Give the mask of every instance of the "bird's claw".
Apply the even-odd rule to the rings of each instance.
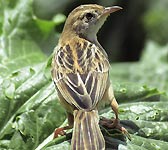
[[[123,127],[119,125],[119,129],[131,142],[131,137],[127,130]]]
[[[58,137],[58,135],[62,135],[60,136],[66,135],[66,132],[64,130],[66,129],[62,128],[57,128],[54,132],[54,139]]]

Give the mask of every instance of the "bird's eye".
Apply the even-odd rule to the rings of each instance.
[[[90,13],[86,13],[86,16],[87,20],[91,20],[94,16],[94,14]]]

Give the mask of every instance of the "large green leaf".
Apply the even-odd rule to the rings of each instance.
[[[37,31],[38,27],[35,25],[35,21],[33,20],[32,9],[32,1],[27,1],[25,0],[21,2],[19,1],[13,6],[7,7],[5,4],[3,27],[3,33],[1,37],[0,45],[1,49],[0,58],[0,70],[1,70],[0,74],[1,76],[5,76],[11,73],[17,69],[30,65],[31,65],[44,61],[46,57],[45,56],[41,51],[38,45],[34,39],[33,40],[33,35],[30,33],[33,31]],[[36,34],[35,32],[34,35]]]
[[[45,40],[51,39],[54,27],[58,24],[63,21],[61,17],[57,18],[57,20],[51,21],[46,21],[36,18],[33,14],[32,6],[33,0],[25,0],[23,1],[15,1],[15,3],[4,1],[2,1],[2,6],[4,10],[4,16],[3,27],[1,39],[0,44],[0,85],[0,111],[1,109],[0,118],[0,133],[1,145],[3,148],[4,143],[8,145],[8,148],[20,149],[21,147],[24,149],[29,148],[29,150],[32,146],[36,147],[39,142],[45,137],[46,137],[48,133],[52,132],[55,127],[59,126],[64,119],[65,114],[61,117],[55,117],[53,114],[57,113],[64,114],[64,110],[61,108],[58,110],[52,108],[59,107],[59,102],[52,100],[56,98],[56,94],[52,94],[54,89],[53,85],[48,85],[50,80],[47,75],[46,70],[49,71],[48,69],[46,55],[42,51],[41,46]],[[36,125],[36,128],[30,128],[30,126],[33,126]],[[28,145],[25,141],[25,140],[32,144]],[[55,122],[50,122],[50,120],[55,120]],[[38,110],[34,113],[34,109]],[[24,141],[16,141],[21,139]],[[19,145],[14,142],[19,142]],[[39,128],[38,124],[42,126]],[[28,105],[31,107],[29,110]],[[36,101],[39,99],[40,97],[40,101]],[[45,113],[46,109],[48,111]],[[46,118],[47,120],[43,119]],[[28,103],[30,104],[26,105]]]

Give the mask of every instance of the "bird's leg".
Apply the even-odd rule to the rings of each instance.
[[[102,117],[100,121],[100,124],[105,126],[109,128],[119,128],[120,130],[120,122],[119,124],[120,120],[119,122],[118,111],[118,104],[115,98],[114,97],[111,103],[111,107],[115,114],[115,119],[109,119]]]
[[[100,121],[100,123],[102,126],[106,126],[107,128],[118,129],[125,135],[129,138],[127,139],[130,139],[130,136],[128,132],[125,128],[120,125],[120,122],[118,114],[118,104],[114,96],[112,87],[110,86],[106,92],[105,95],[104,99],[105,98],[106,98],[110,100],[111,102],[111,107],[114,112],[115,116],[115,119],[109,119],[102,117]]]
[[[68,125],[67,126],[55,129],[54,134],[54,138],[57,138],[58,136],[59,135],[64,136],[62,135],[66,135],[65,129],[66,130],[73,128],[73,126],[74,118],[72,114],[69,113],[67,114],[68,118]]]
[[[111,107],[115,114],[115,118],[113,122],[112,127],[114,127],[122,131],[122,134],[123,132],[126,136],[128,133],[128,132],[125,128],[120,125],[120,121],[118,115],[118,104],[115,98],[114,97],[111,103]]]
[[[119,126],[119,122],[118,111],[118,104],[115,98],[114,97],[111,103],[111,107],[115,114],[115,118],[113,122],[112,126],[117,127]]]

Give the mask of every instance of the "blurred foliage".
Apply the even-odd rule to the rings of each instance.
[[[149,41],[148,41],[145,48],[141,58],[140,62],[128,63],[119,63],[113,64],[112,69],[117,71],[115,71],[111,72],[111,74],[112,78],[117,77],[116,80],[119,81],[122,79],[122,80],[127,81],[136,82],[144,84],[145,83],[153,87],[157,87],[159,89],[163,91],[168,91],[168,75],[167,77],[168,71],[168,65],[167,67],[168,61],[168,45],[163,47],[160,46],[153,42]]]
[[[0,31],[0,149],[5,150],[26,150],[35,149],[52,150],[67,149],[70,147],[71,129],[66,136],[60,137],[52,141],[54,129],[67,123],[65,110],[60,105],[57,98],[54,85],[51,80],[50,69],[52,54],[48,57],[46,53],[52,50],[56,44],[60,33],[58,31],[59,25],[65,20],[65,16],[58,11],[50,20],[45,20],[36,16],[33,10],[34,4],[34,0],[18,0],[14,1],[6,0],[0,0],[0,25],[2,28]],[[154,42],[148,40],[141,58],[139,62],[129,63],[118,63],[112,64],[110,71],[110,77],[113,82],[114,91],[117,99],[120,104],[120,112],[121,124],[127,128],[131,134],[132,141],[127,141],[120,132],[101,127],[103,133],[106,141],[106,145],[108,149],[150,150],[165,149],[168,147],[167,129],[168,125],[167,108],[168,98],[167,94],[168,86],[168,46],[159,46]],[[104,117],[110,118],[114,116],[108,105],[99,113]],[[71,3],[69,2],[63,1],[64,5]]]
[[[168,6],[168,2],[167,0],[163,0],[161,1],[157,1],[155,2],[151,1],[150,4],[148,11],[144,14],[144,21],[145,29],[147,30],[148,38],[149,38],[163,45],[166,44],[167,44],[168,40],[168,27],[167,29],[168,19],[167,21],[168,15],[167,10]]]

